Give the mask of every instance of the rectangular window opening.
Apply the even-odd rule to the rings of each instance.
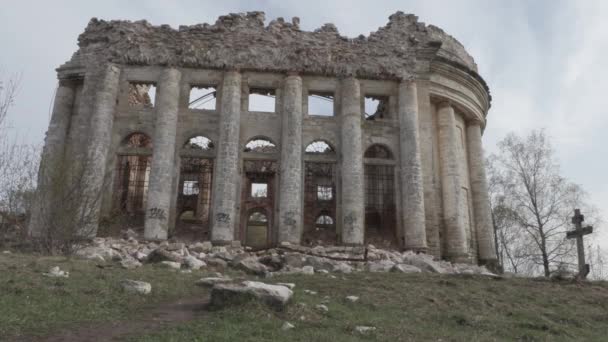
[[[187,196],[190,195],[198,195],[199,193],[199,182],[197,181],[184,181],[183,185],[183,189],[182,193]]]
[[[324,116],[329,117],[334,116],[334,97],[333,93],[315,92],[309,92],[308,99],[308,111],[309,115],[314,116]]]
[[[389,100],[387,96],[367,95],[369,96],[365,96],[364,103],[364,107],[365,119],[367,120],[384,119],[388,118],[388,108]]]
[[[275,89],[251,88],[249,93],[248,102],[248,111],[253,112],[275,112],[276,106],[276,93]]]
[[[317,199],[320,201],[329,201],[333,199],[333,188],[329,186],[317,186]]]
[[[215,110],[216,108],[217,88],[212,86],[192,86],[190,91],[189,100],[189,108],[194,109]]]
[[[266,183],[252,183],[251,188],[251,196],[254,198],[267,198],[268,196],[268,184]]]
[[[154,83],[136,82],[129,82],[129,93],[128,102],[130,107],[141,108],[150,108],[154,107],[156,92],[156,86]]]

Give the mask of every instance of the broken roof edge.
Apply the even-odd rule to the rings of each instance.
[[[326,24],[312,31],[300,30],[300,18],[295,17],[288,23],[282,18],[275,19],[266,24],[264,12],[233,13],[219,17],[214,24],[181,25],[177,30],[168,25],[153,25],[145,20],[136,21],[91,19],[85,30],[79,37],[79,49],[69,62],[59,68],[65,71],[72,67],[109,62],[126,65],[145,66],[150,65],[223,70],[230,69],[270,72],[297,72],[301,74],[342,77],[349,76],[371,79],[387,79],[398,80],[416,78],[422,70],[425,60],[447,63],[462,70],[481,83],[489,94],[489,89],[485,81],[478,73],[475,61],[460,42],[440,28],[420,22],[417,16],[399,11],[390,16],[387,24],[368,34],[350,38],[341,35],[334,24]]]

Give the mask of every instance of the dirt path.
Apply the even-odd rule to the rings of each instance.
[[[192,320],[196,317],[202,315],[209,301],[198,298],[192,298],[190,299],[182,299],[176,302],[168,303],[163,304],[142,314],[140,318],[113,322],[89,323],[70,329],[64,329],[55,334],[49,336],[33,338],[29,337],[18,341],[55,342],[68,342],[95,341],[99,342],[112,341],[116,341],[129,336],[136,336],[144,333],[148,333],[168,326]]]

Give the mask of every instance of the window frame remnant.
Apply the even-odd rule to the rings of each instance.
[[[192,110],[209,110],[213,111],[217,109],[217,86],[211,85],[197,85],[195,84],[190,86],[189,99],[188,104],[188,108]]]
[[[315,91],[309,90],[308,92],[307,101],[308,115],[316,117],[335,117],[335,93],[330,91]],[[316,109],[311,109],[314,107],[321,107],[320,113],[316,113]],[[330,102],[331,104],[330,108],[326,108],[329,104]]]
[[[308,144],[305,149],[305,153],[313,155],[326,155],[335,154],[335,150],[334,149],[330,144],[323,140],[315,140]]]
[[[317,184],[317,200],[320,201],[329,201],[333,200],[334,196],[333,191],[334,193],[334,188],[333,186],[321,185]]]
[[[137,81],[129,81],[128,84],[127,96],[127,100],[129,107],[137,109],[149,109],[155,107],[155,101],[158,89],[155,82]]]
[[[394,156],[391,150],[386,146],[382,144],[373,144],[367,148],[364,154],[364,158],[377,159],[394,160]]]
[[[389,105],[390,97],[385,95],[370,95],[364,95],[363,106],[363,111],[365,120],[372,121],[378,119],[388,119],[390,111]],[[375,106],[370,103],[375,101],[379,102]]]
[[[213,141],[209,138],[205,136],[201,135],[197,135],[188,139],[184,145],[183,148],[189,150],[210,151],[214,149],[214,145]]]
[[[272,113],[276,113],[277,107],[277,97],[276,95],[277,91],[275,88],[255,87],[250,87],[248,97],[248,104],[247,108],[248,112],[257,112]],[[272,104],[267,103],[263,104],[269,100],[267,99],[272,99]],[[271,106],[273,110],[269,110]]]
[[[250,197],[256,199],[261,199],[268,198],[268,194],[269,188],[268,182],[255,181],[251,183],[251,186]]]
[[[152,149],[153,146],[151,137],[144,133],[140,132],[133,132],[127,136],[123,139],[122,146],[129,148],[143,148]]]
[[[269,139],[264,137],[254,137],[248,141],[245,145],[244,152],[262,153],[266,154],[277,153],[278,151],[277,145]]]

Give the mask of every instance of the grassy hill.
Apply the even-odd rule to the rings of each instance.
[[[60,258],[42,258],[18,254],[0,254],[0,340],[34,341],[57,340],[76,341],[109,338],[128,341],[424,341],[482,341],[505,340],[540,341],[577,340],[608,341],[608,284],[603,282],[591,283],[567,283],[533,279],[495,279],[478,276],[461,276],[430,274],[366,273],[340,275],[319,274],[282,276],[261,280],[269,283],[291,282],[296,284],[293,301],[286,311],[276,312],[261,304],[251,303],[219,310],[208,310],[205,305],[210,290],[193,285],[196,280],[204,276],[211,270],[184,273],[163,269],[155,265],[147,265],[135,270],[123,270],[117,264],[97,265],[93,262]],[[154,287],[149,296],[127,294],[121,291],[118,282],[125,278],[147,281]],[[70,278],[47,278],[41,274],[56,265],[70,272]],[[356,326],[374,326],[375,330],[365,334],[354,331]],[[286,331],[281,329],[284,322],[291,322],[296,327]],[[329,310],[325,313],[316,308],[318,304],[325,304]],[[360,297],[353,303],[345,298],[352,295]],[[238,273],[230,273],[234,277],[249,277]]]

